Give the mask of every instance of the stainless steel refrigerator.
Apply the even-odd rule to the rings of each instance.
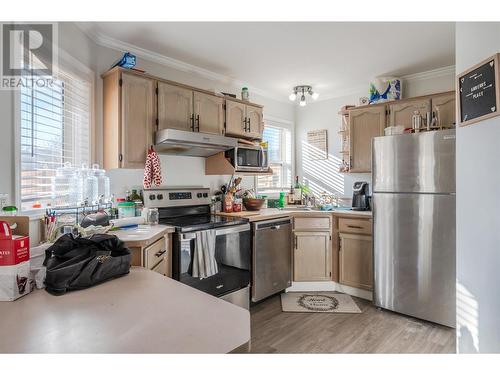
[[[455,183],[455,130],[437,131],[380,137],[374,138],[372,150],[373,207],[374,299],[375,305],[386,309],[448,326],[455,327],[455,283],[456,265],[455,239],[456,206]]]

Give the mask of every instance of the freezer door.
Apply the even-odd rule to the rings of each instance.
[[[377,137],[373,139],[372,156],[373,192],[416,192],[439,193],[450,193],[455,192],[455,130],[444,130],[411,134]]]
[[[397,194],[375,193],[373,197],[374,233],[374,301],[377,306],[412,316],[453,327],[455,324],[455,195],[415,194]]]

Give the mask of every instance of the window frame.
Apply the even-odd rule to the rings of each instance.
[[[90,123],[89,136],[89,159],[91,164],[96,162],[97,158],[96,151],[96,123],[95,118],[96,76],[94,71],[59,47],[57,54],[58,58],[58,64],[53,66],[57,73],[58,68],[68,73],[79,77],[86,80],[90,83],[90,109],[89,119]],[[43,211],[45,213],[45,208],[38,209],[22,210],[21,185],[21,174],[22,176],[21,166],[21,89],[12,90],[13,111],[14,127],[14,188],[13,192],[15,205],[22,214],[35,217],[41,217]]]
[[[294,122],[287,120],[279,118],[268,116],[264,116],[263,123],[264,121],[264,127],[268,125],[273,127],[282,128],[290,131],[291,139],[290,141],[291,145],[291,183],[293,183],[296,169],[295,150],[295,126]],[[269,194],[279,194],[280,191],[288,190],[290,188],[285,186],[274,188],[272,190],[261,190],[264,188],[259,188],[258,183],[258,174],[254,178],[254,185],[256,193],[260,195],[262,191],[264,191]],[[281,167],[283,172],[283,165]]]

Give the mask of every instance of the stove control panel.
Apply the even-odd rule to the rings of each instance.
[[[144,195],[144,201],[145,207],[151,208],[174,207],[186,206],[205,205],[210,204],[210,192],[208,188],[155,188],[145,190]]]

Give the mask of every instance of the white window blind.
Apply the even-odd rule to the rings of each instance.
[[[276,192],[289,189],[292,182],[292,145],[291,132],[289,128],[270,125],[266,124],[264,128],[263,136],[263,140],[268,142],[268,149],[270,166],[273,171],[273,175],[267,176],[261,176],[257,177],[257,188],[260,193],[267,192]]]
[[[91,81],[60,70],[51,87],[22,87],[20,96],[21,122],[20,146],[21,210],[31,210],[35,202],[40,202],[43,208],[51,204],[52,197],[52,181],[58,168],[62,167],[64,163],[68,162],[75,166],[79,166],[83,163],[90,164],[91,101]]]

